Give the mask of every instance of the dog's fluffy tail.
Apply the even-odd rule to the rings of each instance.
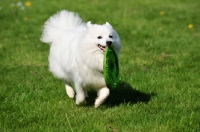
[[[41,39],[42,42],[48,43],[52,43],[54,41],[61,35],[65,32],[69,30],[73,31],[74,30],[79,30],[84,29],[85,25],[85,23],[83,23],[81,18],[78,15],[78,14],[64,10],[61,11],[51,17],[46,21],[44,25],[43,32]]]

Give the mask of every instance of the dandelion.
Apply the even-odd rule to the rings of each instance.
[[[163,15],[166,13],[163,11],[162,11],[158,14]]]
[[[29,19],[26,17],[24,17],[24,21],[27,21]]]
[[[26,1],[25,4],[25,6],[29,7],[30,5],[31,7],[31,2],[30,1]]]
[[[16,5],[13,3],[11,3],[10,7],[14,7]]]
[[[23,2],[18,1],[16,4],[16,6],[18,6],[21,10],[25,10],[25,8],[22,3]]]
[[[20,7],[21,10],[25,10],[25,7],[23,6]]]
[[[193,24],[189,24],[188,27],[190,29],[194,28],[193,27]]]
[[[19,0],[16,5],[20,7],[22,6],[22,4]]]

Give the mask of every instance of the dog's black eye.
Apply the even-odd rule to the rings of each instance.
[[[100,39],[103,37],[99,36],[96,38]]]
[[[113,36],[111,35],[109,35],[109,38],[113,38]]]

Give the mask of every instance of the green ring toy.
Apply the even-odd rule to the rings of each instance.
[[[104,54],[103,68],[103,72],[106,84],[108,88],[116,88],[117,85],[119,80],[118,78],[119,74],[119,71],[118,58],[115,52],[111,47],[107,46],[106,46]]]

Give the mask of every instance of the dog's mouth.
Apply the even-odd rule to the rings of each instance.
[[[105,51],[106,46],[101,46],[103,45],[98,44],[99,49],[103,51],[104,53]]]

